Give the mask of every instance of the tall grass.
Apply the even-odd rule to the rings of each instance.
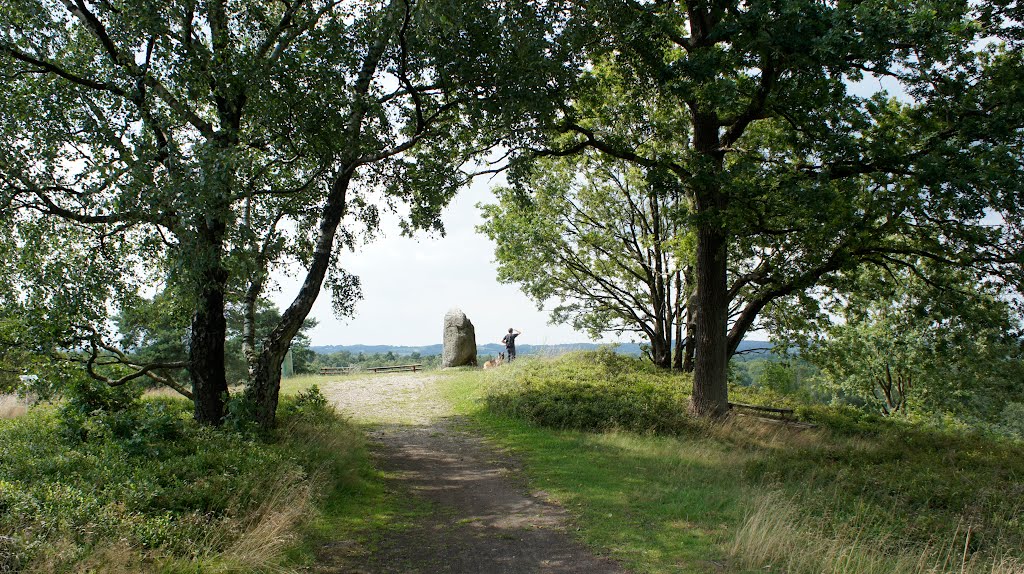
[[[708,563],[725,564],[729,571],[825,572],[966,573],[1020,574],[1024,552],[1024,444],[975,433],[883,420],[846,409],[794,404],[799,416],[818,425],[810,430],[738,416],[716,424],[699,423],[684,416],[689,381],[684,376],[655,373],[616,358],[584,353],[543,361],[528,361],[456,381],[458,392],[484,394],[479,402],[457,397],[457,404],[497,441],[520,454],[537,487],[553,494],[575,511],[584,538],[622,558],[637,572],[703,572],[713,568]],[[775,404],[774,397],[761,397],[748,390],[743,402]],[[656,494],[657,505],[636,504]]]
[[[14,395],[0,394],[0,419],[8,419],[20,416],[27,412],[27,402]]]
[[[791,574],[925,574],[948,573],[973,574],[1024,574],[1024,564],[997,552],[991,554],[970,553],[972,529],[959,522],[950,532],[940,533],[933,544],[909,545],[902,541],[874,535],[874,529],[864,526],[877,518],[867,514],[855,517],[835,535],[826,537],[823,533],[834,529],[834,525],[826,525],[801,513],[798,502],[779,492],[768,492],[754,496],[729,548],[729,556],[734,564],[742,568],[779,571]],[[944,543],[940,538],[943,534],[948,538]]]
[[[190,403],[164,398],[142,400],[146,424],[123,436],[103,433],[109,422],[90,419],[86,438],[68,437],[54,408],[37,408],[17,419],[0,421],[0,572],[288,572],[290,548],[297,544],[304,524],[315,517],[320,503],[355,475],[350,470],[364,463],[362,435],[332,412],[323,398],[309,391],[303,396],[283,400],[279,429],[264,436],[198,426],[189,418]]]

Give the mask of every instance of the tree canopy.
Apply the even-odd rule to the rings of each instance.
[[[114,382],[183,367],[165,356],[146,363],[122,360],[110,318],[157,291],[172,295],[176,312],[189,316],[187,370],[197,419],[215,425],[224,417],[226,309],[236,303],[242,311],[242,344],[249,374],[245,397],[262,425],[274,424],[281,360],[323,286],[333,290],[336,311],[350,314],[361,283],[344,270],[342,252],[374,236],[381,208],[400,211],[406,231],[440,230],[439,212],[467,178],[460,166],[500,144],[509,154],[514,195],[524,197],[561,177],[556,159],[587,153],[577,166],[606,164],[672,203],[654,261],[690,263],[693,277],[658,271],[651,293],[652,337],[670,339],[685,306],[694,366],[693,411],[716,416],[727,410],[726,363],[744,335],[781,304],[805,296],[814,287],[839,288],[864,266],[926,274],[924,264],[955,267],[975,283],[1020,293],[1022,278],[1021,151],[1024,110],[1021,12],[997,0],[876,0],[824,3],[809,0],[707,1],[358,0],[108,2],[11,0],[0,15],[0,147],[0,251],[4,257],[0,334],[26,350],[58,350],[93,369],[112,360],[118,372],[99,377]],[[302,286],[273,329],[257,337],[255,309],[267,290],[271,270],[296,262],[306,271]],[[595,328],[612,326],[616,315],[577,300],[564,309]],[[597,251],[583,258],[593,277],[616,275],[628,262]],[[588,233],[588,248],[607,248],[608,229],[622,229],[621,219]],[[613,210],[631,197],[619,195],[600,217],[629,219],[634,210]],[[613,312],[644,319],[642,309],[621,306]]]
[[[692,237],[685,227],[686,206],[679,191],[637,165],[596,154],[582,154],[566,158],[548,158],[528,182],[529,196],[509,187],[497,190],[498,204],[483,206],[485,223],[479,228],[497,244],[498,280],[518,284],[540,306],[552,299],[558,301],[551,313],[552,322],[568,322],[596,338],[608,333],[634,333],[649,341],[648,355],[655,364],[668,369],[673,363],[673,340],[676,344],[676,367],[684,367],[681,330],[687,322],[687,300],[692,291],[687,275]]]
[[[467,157],[487,147],[475,128],[507,121],[531,121],[524,107],[492,104],[498,94],[531,91],[550,56],[539,7],[513,2],[418,2],[411,0],[340,2],[334,0],[118,2],[15,0],[0,15],[0,63],[6,88],[0,95],[0,144],[7,152],[0,161],[0,203],[5,247],[16,252],[4,280],[15,286],[17,311],[53,325],[50,344],[67,350],[109,347],[112,338],[106,318],[150,285],[165,285],[190,316],[188,368],[198,419],[215,425],[223,416],[227,388],[224,372],[225,304],[235,300],[253,309],[266,288],[270,269],[292,260],[307,270],[303,285],[279,322],[261,341],[245,335],[251,375],[246,394],[262,424],[273,424],[281,359],[326,281],[339,312],[350,313],[359,285],[342,267],[340,253],[375,232],[381,207],[403,212],[407,231],[441,228],[438,214],[466,178],[459,168]],[[155,368],[137,364],[138,372],[153,373]]]
[[[590,149],[671,176],[688,201],[688,225],[694,234],[695,368],[693,410],[713,416],[727,410],[726,360],[770,305],[833,281],[863,265],[915,269],[923,259],[970,271],[977,280],[988,278],[1019,291],[1022,259],[1021,186],[1022,64],[1018,12],[999,3],[956,1],[822,3],[800,0],[753,2],[624,2],[611,0],[572,4],[575,17],[589,23],[594,40],[585,43],[591,65],[583,69],[579,90],[549,130],[546,145],[528,150],[524,157],[564,156]]]

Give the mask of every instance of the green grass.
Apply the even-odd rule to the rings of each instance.
[[[334,566],[347,563],[352,559],[348,552],[373,553],[387,537],[394,533],[413,528],[419,519],[430,513],[432,509],[413,498],[394,492],[386,486],[387,474],[373,467],[369,457],[362,456],[358,466],[352,469],[356,480],[340,485],[329,492],[319,505],[317,514],[303,525],[300,543],[292,548],[288,556],[293,566],[308,566],[318,563]]]
[[[314,385],[321,386],[332,382],[350,380],[361,377],[357,374],[333,375],[305,374],[301,374],[281,379],[281,396],[291,396]]]
[[[572,355],[548,361],[523,361],[486,373],[466,373],[446,378],[444,390],[459,412],[469,417],[482,432],[523,459],[531,485],[574,512],[581,537],[597,550],[609,552],[635,572],[762,572],[1020,572],[1024,543],[1024,447],[1019,443],[892,422],[826,407],[793,405],[820,425],[816,430],[800,430],[743,419],[719,425],[691,423],[668,426],[654,424],[667,416],[659,410],[686,406],[659,375],[612,364],[590,355]],[[663,398],[632,405],[622,397],[644,397],[658,388],[667,389]],[[631,420],[640,433],[610,431],[622,423],[603,424],[601,420]],[[773,402],[775,398],[746,395],[743,402]]]
[[[423,396],[425,401],[445,400],[477,429],[522,460],[532,489],[568,508],[573,518],[569,528],[598,553],[609,554],[635,572],[933,573],[938,572],[1020,574],[1024,540],[1024,447],[1020,443],[888,421],[850,411],[793,403],[802,417],[820,426],[810,431],[742,419],[714,425],[679,418],[689,381],[614,356],[583,354],[551,359],[523,359],[495,370],[452,370],[439,375],[438,388]],[[325,410],[325,399],[310,387],[339,377],[288,378],[282,388],[281,430],[265,436],[197,427],[190,421],[190,404],[165,398],[149,398],[121,414],[87,417],[72,434],[55,408],[35,409],[16,419],[0,420],[0,569],[42,572],[276,572],[344,561],[346,552],[372,553],[391,534],[412,527],[432,509],[388,488],[387,476],[372,466],[360,429]],[[775,403],[779,398],[746,394],[742,401]]]
[[[263,436],[197,426],[191,419],[191,403],[167,398],[145,399],[123,411],[70,420],[57,407],[38,407],[15,419],[0,420],[0,571],[53,572],[243,572],[280,571],[302,525],[328,500],[339,499],[360,488],[366,457],[361,435],[318,402],[314,393],[283,401],[279,430]]]
[[[346,557],[347,552],[373,553],[386,538],[394,533],[413,528],[419,519],[433,511],[429,506],[403,493],[396,493],[387,486],[388,474],[374,467],[362,441],[357,456],[353,458],[354,465],[347,470],[354,479],[339,482],[324,498],[318,508],[318,513],[303,525],[301,543],[291,549],[289,556],[291,564],[298,566],[309,566],[316,562],[332,563],[336,561],[344,563],[352,557]],[[312,386],[365,378],[366,373],[351,375],[302,375],[282,380],[282,396],[292,396],[307,390]],[[351,428],[357,429],[361,435],[373,427],[373,423],[354,421]],[[333,552],[340,552],[343,556],[332,556]]]
[[[740,503],[747,494],[741,479],[746,458],[743,453],[719,444],[685,443],[673,438],[617,432],[601,433],[545,429],[517,419],[491,413],[484,408],[484,390],[497,381],[488,381],[480,374],[466,374],[444,381],[445,390],[459,413],[470,416],[480,430],[524,460],[531,486],[573,512],[580,537],[599,553],[609,552],[634,572],[708,572],[724,556],[720,548],[728,538],[728,525],[738,522],[742,511]]]

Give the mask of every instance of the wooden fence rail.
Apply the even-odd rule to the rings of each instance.
[[[346,367],[322,367],[318,370],[320,375],[331,375],[350,374],[356,370],[356,366],[350,366]]]
[[[367,367],[367,369],[375,373],[382,372],[411,371],[415,372],[422,369],[422,364],[410,364],[408,365],[397,365],[373,367]]]

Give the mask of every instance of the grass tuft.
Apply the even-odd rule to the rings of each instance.
[[[261,488],[265,489],[260,506],[246,518],[247,524],[242,524],[243,531],[226,549],[220,557],[221,562],[239,571],[279,572],[284,570],[280,564],[281,557],[295,539],[297,527],[312,511],[312,501],[315,482],[306,479],[301,474],[291,473],[276,476]]]
[[[835,531],[834,527],[803,515],[798,502],[779,492],[769,492],[756,495],[735,534],[729,553],[734,565],[749,569],[775,569],[793,574],[849,573],[872,574],[930,574],[942,572],[957,572],[961,574],[1022,574],[1024,566],[1013,558],[997,554],[969,553],[972,530],[959,522],[949,534],[948,544],[937,543],[907,547],[900,543],[876,534],[863,523],[872,519],[865,512],[830,537],[821,532]]]
[[[24,415],[27,411],[27,406],[25,401],[14,395],[4,394],[0,394],[0,419],[10,419]]]

